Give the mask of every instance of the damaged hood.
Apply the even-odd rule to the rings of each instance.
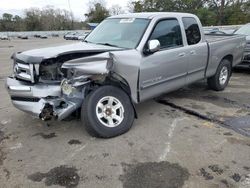
[[[100,45],[91,43],[81,42],[77,42],[79,43],[74,43],[72,44],[54,47],[52,47],[37,49],[26,51],[19,53],[14,54],[12,57],[26,63],[32,63],[37,64],[35,63],[40,63],[45,59],[56,58],[62,55],[64,55],[76,53],[100,53],[112,51],[122,50],[122,48],[113,47],[104,45]]]
[[[91,75],[96,74],[106,74],[111,70],[113,65],[114,55],[110,52],[106,52],[97,55],[81,58],[80,58],[65,62],[62,66],[62,68],[66,69],[70,69],[74,70],[83,74]]]

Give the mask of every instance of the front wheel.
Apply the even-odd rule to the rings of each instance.
[[[82,120],[85,125],[87,131],[92,135],[98,137],[108,138],[117,136],[126,132],[130,129],[133,123],[135,115],[134,110],[129,97],[124,91],[116,87],[112,86],[102,86],[91,92],[91,93],[86,97],[82,106],[81,116]]]
[[[228,84],[229,80],[230,80],[231,72],[232,70],[230,61],[226,59],[223,59],[218,67],[215,75],[207,80],[208,86],[212,89],[216,91],[221,91],[225,89]]]

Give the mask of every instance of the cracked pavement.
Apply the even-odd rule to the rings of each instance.
[[[0,46],[0,175],[1,187],[19,188],[24,187],[90,187],[101,188],[106,187],[111,188],[148,187],[219,188],[250,188],[250,182],[250,86],[249,82],[250,76],[250,70],[241,70],[234,72],[228,87],[222,93],[208,90],[205,80],[192,85],[135,106],[139,117],[134,123],[133,127],[128,133],[112,139],[97,139],[88,135],[80,121],[76,119],[69,121],[58,122],[54,121],[46,123],[14,108],[4,87],[4,78],[11,74],[12,64],[10,58],[12,52],[74,42],[53,38],[47,40],[33,39],[26,40],[1,41]]]

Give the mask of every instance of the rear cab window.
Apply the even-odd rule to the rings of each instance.
[[[186,35],[188,45],[194,45],[200,42],[201,40],[201,35],[199,26],[195,18],[191,17],[183,17],[182,19]]]
[[[160,47],[161,49],[172,48],[180,46],[184,46],[183,45],[181,30],[180,25],[177,19],[173,18],[172,19],[168,19],[160,20],[156,25],[153,30],[149,39],[149,40],[153,40],[155,39],[159,41],[161,46]]]

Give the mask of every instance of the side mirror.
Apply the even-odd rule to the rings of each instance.
[[[148,41],[148,52],[153,53],[154,53],[160,50],[160,42],[156,39]]]

